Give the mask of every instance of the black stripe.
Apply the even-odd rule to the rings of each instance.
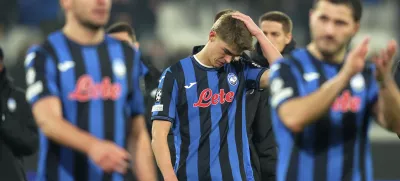
[[[200,127],[200,134],[201,134],[199,142],[198,155],[198,174],[199,180],[205,180],[203,181],[211,180],[210,169],[210,144],[211,122],[211,114],[210,112],[211,110],[210,106],[203,108],[199,107]],[[192,59],[195,76],[197,84],[197,94],[200,101],[201,97],[200,96],[203,90],[209,89],[208,77],[207,72],[200,68],[195,64],[194,64]]]
[[[365,107],[366,111],[364,114],[364,116],[361,129],[362,129],[360,139],[360,151],[359,164],[361,179],[361,181],[366,181],[367,179],[367,175],[366,168],[367,166],[365,160],[366,156],[366,152],[368,140],[368,128],[370,119],[370,115],[372,115],[372,110],[374,105],[369,104]],[[368,87],[367,92],[374,84],[373,79],[374,81],[374,75],[373,73],[369,68],[366,73],[362,76],[366,79],[365,82],[369,83],[370,87]],[[365,99],[368,100],[368,91]]]
[[[46,159],[46,179],[49,180],[54,180],[54,181],[58,180],[58,169],[60,158],[60,146],[54,142],[49,139],[48,140],[49,144],[48,145],[48,149]],[[52,59],[56,68],[59,61],[54,49],[48,41],[47,41],[43,44],[43,48],[48,54]],[[35,64],[39,63],[40,64],[44,64],[42,65],[45,69],[45,61],[35,61]],[[59,76],[59,71],[55,71],[57,75],[58,78]],[[43,82],[44,85],[47,85],[47,82]],[[60,87],[59,80],[58,82],[58,87]],[[43,80],[46,81],[46,79]]]
[[[116,123],[114,110],[115,109],[114,105],[114,101],[112,100],[106,99],[108,100],[103,100],[103,117],[104,129],[103,127],[105,141],[106,140],[108,140],[114,142],[114,135],[115,121]],[[106,77],[110,78],[111,82],[115,82],[112,69],[112,64],[109,56],[108,47],[107,43],[103,42],[97,49],[97,52],[99,60],[98,59],[99,63],[101,69],[99,70],[101,74],[102,79],[106,78]],[[110,173],[104,173],[103,177],[103,181],[111,181],[112,179],[112,174]]]
[[[286,179],[284,180],[289,181],[297,181],[298,179],[299,171],[298,173],[299,167],[298,169],[299,163],[299,158],[300,148],[303,144],[303,133],[298,134],[293,135],[294,137],[294,143],[291,154],[289,164],[289,166],[287,170]]]
[[[78,80],[80,76],[86,74],[86,67],[84,63],[83,55],[82,54],[82,50],[80,46],[71,42],[71,41],[67,40],[67,44],[70,51],[71,55],[72,58],[75,63],[75,75],[76,81]],[[74,151],[74,170],[75,180],[88,180],[88,159],[84,154],[80,153],[81,152]],[[89,102],[77,102],[77,127],[83,130],[88,131],[89,125]]]
[[[243,133],[242,128],[243,128],[242,123],[242,122],[247,120],[243,120],[242,107],[246,105],[244,104],[243,106],[243,99],[245,87],[246,83],[243,70],[244,70],[244,65],[242,64],[241,66],[237,66],[236,73],[238,77],[239,83],[235,94],[236,104],[235,125],[235,138],[237,153],[238,155],[239,167],[242,180],[247,180],[247,179],[244,167],[244,163],[243,142],[243,137],[242,139],[243,134],[247,134],[247,132]],[[250,146],[249,148],[249,154],[250,152]],[[246,129],[247,131],[247,126]]]
[[[321,119],[316,122],[314,130],[315,130],[315,134],[314,139],[315,137],[314,148],[314,181],[322,180],[326,180],[327,176],[328,156],[328,152],[330,144],[330,137],[331,127],[330,116],[329,111],[323,115]],[[320,76],[319,79],[319,84],[320,86],[325,83],[328,79],[326,75],[322,64],[317,60],[311,60],[316,69]]]
[[[230,105],[229,103],[226,103],[221,105],[222,113],[221,119],[218,125],[220,134],[220,143],[221,147],[220,148],[219,159],[221,167],[222,176],[222,180],[233,180],[232,170],[231,167],[229,157],[229,153],[228,142],[227,137],[229,128],[228,125],[228,113]],[[230,89],[227,80],[227,74],[226,72],[218,73],[219,77],[219,82],[218,84],[220,89],[224,89],[226,93],[230,91]]]
[[[127,99],[130,100],[133,95],[133,78],[132,74],[133,70],[134,51],[133,51],[132,47],[128,46],[124,43],[121,43],[122,48],[126,66],[127,72],[126,70],[127,82],[128,95]],[[130,117],[128,117],[126,118],[130,120],[127,122],[125,132],[126,132],[128,136],[131,132],[132,123]],[[125,141],[125,144],[126,146],[129,140],[127,138]]]
[[[179,94],[179,96],[177,109],[180,122],[180,126],[179,131],[181,135],[181,143],[178,169],[177,170],[177,177],[179,181],[186,181],[187,179],[186,168],[186,160],[188,156],[189,151],[190,139],[189,127],[188,106],[187,101],[186,90],[183,86],[185,83],[185,78],[182,66],[179,62],[175,66],[171,67],[171,71],[172,71],[177,82],[179,86],[178,90],[179,90],[178,96]]]

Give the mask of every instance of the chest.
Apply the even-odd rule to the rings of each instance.
[[[245,78],[243,73],[227,69],[229,70],[223,71],[205,71],[202,73],[197,73],[193,80],[189,77],[185,77],[185,80],[182,86],[181,97],[187,97],[181,100],[182,103],[186,103],[194,107],[202,108],[206,108],[212,106],[217,106],[232,103],[235,99],[237,97],[242,95],[243,90],[242,90],[245,83]]]
[[[94,58],[82,61],[77,60],[73,61],[65,61],[59,62],[57,66],[59,73],[59,91],[64,101],[68,101],[87,102],[95,100],[104,100],[117,101],[126,97],[129,92],[129,86],[132,81],[131,77],[128,72],[127,66],[124,60],[120,59],[110,60],[107,59],[103,60]]]

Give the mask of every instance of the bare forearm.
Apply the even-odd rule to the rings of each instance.
[[[150,144],[150,139],[148,134],[147,131],[141,131],[143,132],[136,136],[131,136],[130,141],[131,139],[130,148],[130,152],[133,157],[133,167],[132,167],[134,174],[135,172],[138,179],[138,180],[143,181],[156,181],[157,179],[156,173],[153,156]]]
[[[153,152],[154,152],[158,167],[159,167],[164,179],[175,177],[175,173],[173,169],[171,159],[169,147],[168,148],[167,138],[163,139],[153,138],[152,145]]]
[[[346,76],[342,74],[338,74],[336,77],[328,81],[321,86],[318,90],[311,94],[305,97],[297,98],[293,99],[282,105],[282,106],[279,110],[279,114],[283,120],[286,125],[294,131],[297,132],[302,130],[308,125],[319,119],[323,114],[327,112],[337,96],[343,89],[347,85],[349,80]]]
[[[46,123],[44,124],[39,124],[39,126],[46,136],[52,140],[58,143],[82,152],[84,153],[88,153],[90,147],[97,139],[88,133],[76,127],[65,120],[52,120],[50,121],[46,121]]]
[[[282,56],[281,54],[269,40],[262,32],[258,34],[257,33],[256,37],[261,47],[263,54],[263,56],[267,59],[269,64],[271,64],[276,60],[280,58],[282,58]]]
[[[379,97],[381,109],[385,124],[385,126],[389,129],[398,133],[400,133],[400,93],[398,88],[396,84],[393,79],[392,79],[385,81],[384,85],[381,84],[380,92],[379,93]]]

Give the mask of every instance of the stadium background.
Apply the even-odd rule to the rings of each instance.
[[[113,0],[113,5],[110,23],[121,21],[127,22],[135,28],[142,52],[147,59],[152,61],[156,68],[160,70],[190,54],[192,47],[206,42],[209,29],[211,27],[214,15],[219,11],[226,8],[237,9],[249,15],[256,21],[262,13],[272,10],[279,10],[285,12],[294,20],[294,37],[299,47],[306,45],[310,38],[308,31],[308,13],[313,0],[178,0]],[[6,65],[17,86],[25,87],[24,83],[23,62],[26,49],[31,45],[39,42],[49,33],[61,27],[63,22],[63,16],[57,0],[0,0],[0,46],[4,49],[6,56]],[[400,42],[400,0],[364,0],[364,8],[360,31],[354,39],[353,43],[358,41],[361,36],[368,35],[372,36],[372,50],[385,46],[388,40],[395,38]],[[400,180],[400,140],[396,135],[391,134],[373,124],[370,134],[372,145],[374,169],[376,180]],[[26,159],[25,164],[29,177],[34,178],[36,163],[36,155]]]

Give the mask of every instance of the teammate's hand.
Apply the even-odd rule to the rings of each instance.
[[[112,142],[108,141],[99,141],[95,143],[94,142],[90,149],[88,155],[94,162],[106,172],[110,173],[113,172],[118,172],[122,174],[125,174],[127,170],[128,166],[128,162],[130,158],[130,156],[128,152],[122,148],[121,148]]]
[[[366,58],[366,56],[368,52],[369,38],[365,38],[363,41],[352,50],[351,51],[348,55],[343,68],[342,70],[349,78],[356,74],[360,72],[364,69]]]
[[[251,17],[248,16],[242,13],[238,12],[234,12],[233,14],[232,12],[232,17],[236,19],[240,20],[245,24],[247,28],[253,36],[260,35],[258,34],[263,34],[262,30],[255,24]]]
[[[372,59],[375,64],[377,68],[377,74],[376,74],[378,82],[383,82],[392,76],[391,71],[392,73],[392,68],[394,60],[395,55],[397,51],[397,43],[395,40],[391,40],[393,41],[390,41],[385,49],[381,50],[380,54],[376,56]]]

